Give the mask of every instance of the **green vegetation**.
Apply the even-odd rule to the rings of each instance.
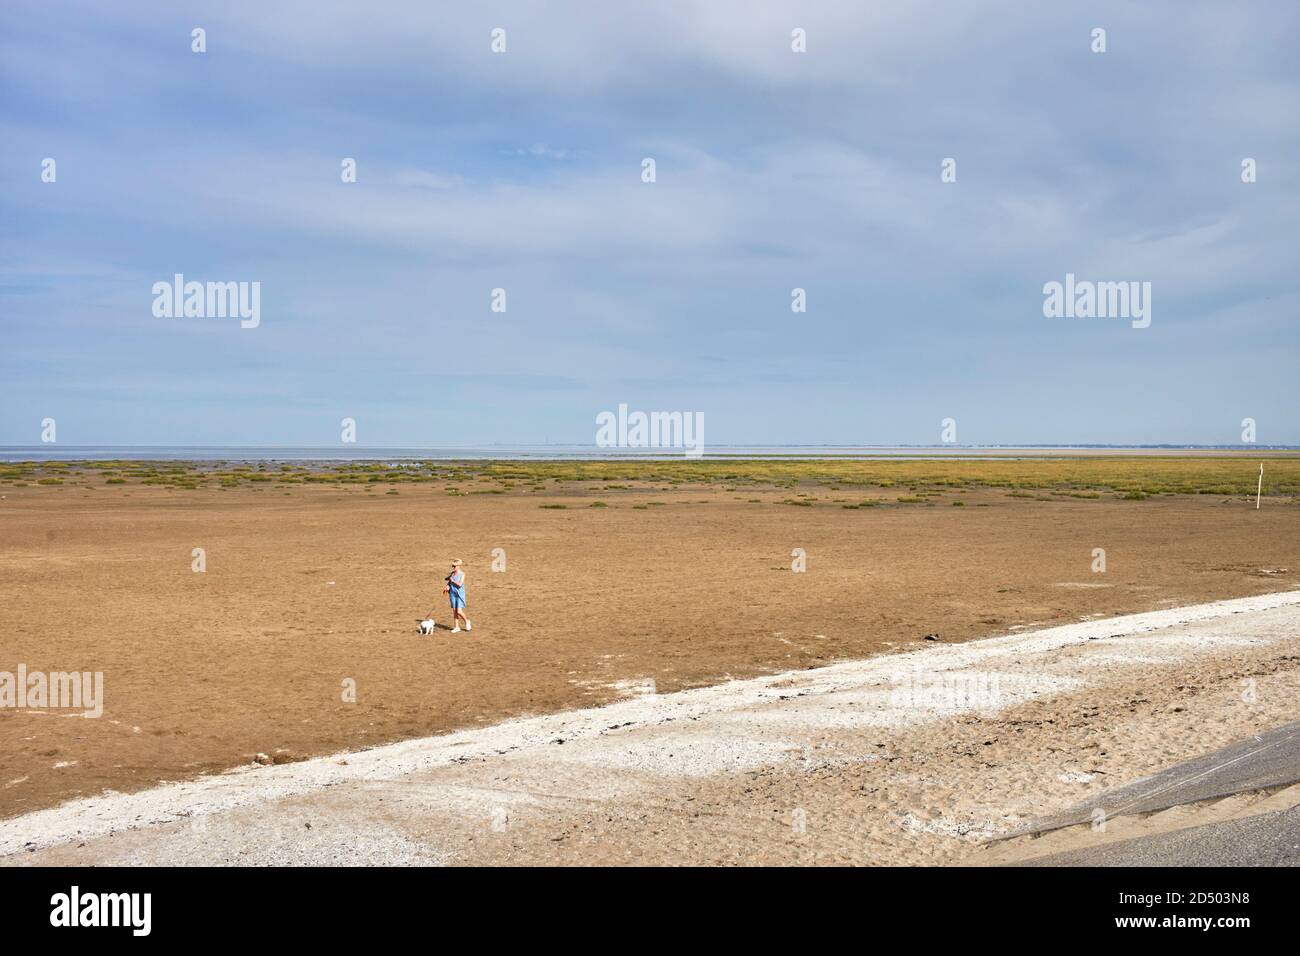
[[[433,483],[450,496],[514,494],[564,488],[580,492],[586,482],[591,490],[652,493],[690,487],[749,492],[779,490],[788,495],[777,502],[808,508],[818,501],[815,492],[839,491],[850,503],[866,490],[895,489],[907,491],[895,500],[908,504],[931,502],[950,493],[982,489],[1003,489],[1009,497],[1039,500],[1119,498],[1138,501],[1154,496],[1179,495],[1253,496],[1260,460],[1265,462],[1264,494],[1268,496],[1300,496],[1300,455],[1276,452],[1232,453],[1179,457],[1145,456],[1086,456],[1000,460],[973,458],[847,460],[676,459],[661,461],[456,461],[267,463],[119,461],[99,462],[19,462],[0,465],[0,483],[20,488],[31,483],[53,485],[101,474],[106,485],[147,485],[185,491],[207,488],[254,488],[270,482],[339,488],[385,485],[394,490],[406,485]],[[883,498],[842,505],[851,509],[883,505]]]
[[[1250,454],[1228,453],[1191,457],[1127,456],[1090,456],[1004,460],[953,458],[926,460],[717,460],[713,459],[653,461],[478,462],[463,467],[481,469],[482,473],[500,479],[612,482],[721,484],[724,488],[761,487],[790,489],[810,485],[844,489],[907,487],[913,495],[938,493],[948,489],[1006,488],[1017,497],[1030,496],[1032,491],[1056,491],[1079,497],[1136,491],[1152,494],[1254,494],[1259,462],[1265,461],[1265,492],[1276,495],[1300,494],[1300,455],[1269,452]]]

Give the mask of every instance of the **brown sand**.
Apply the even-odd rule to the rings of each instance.
[[[509,832],[494,834],[476,819],[478,839],[464,839],[456,863],[484,865],[583,865],[633,863],[644,865],[1018,865],[1042,856],[1293,806],[1300,802],[1300,785],[1279,793],[1253,792],[1145,816],[1116,817],[1100,831],[1086,824],[1042,836],[992,842],[991,837],[1077,804],[1087,798],[1296,718],[1294,702],[1300,689],[1300,636],[1284,641],[1215,651],[1166,664],[1096,667],[1095,682],[1074,693],[1045,694],[1043,698],[996,714],[965,713],[902,731],[885,728],[825,730],[800,760],[740,773],[681,779],[637,799],[621,798],[583,807],[575,800],[566,815],[551,805],[513,807]],[[1028,665],[1034,670],[1082,661],[1098,651],[1091,645],[1048,654]],[[497,786],[507,794],[520,780],[499,771]],[[1257,697],[1250,705],[1241,700],[1244,680],[1253,681]],[[69,854],[44,863],[85,863],[87,858]],[[793,807],[805,818],[797,831],[792,825]],[[429,842],[459,845],[440,832]],[[547,793],[561,788],[550,778]]]
[[[1300,589],[1285,592],[1077,623],[962,644],[931,643],[916,650],[668,694],[656,694],[272,767],[256,766],[138,793],[96,797],[0,822],[0,865],[311,865],[709,863],[998,864],[1183,826],[1295,806],[1300,787],[1234,796],[1156,813],[1128,815],[1105,795],[1150,773],[1293,719],[1300,667]],[[1086,799],[1099,799],[1110,817],[1100,831],[1087,824],[1043,836],[991,842]],[[937,679],[973,694],[931,693]]]
[[[283,761],[618,698],[627,682],[654,681],[659,692],[910,647],[930,632],[954,642],[1010,631],[1016,625],[1049,624],[1278,590],[1291,584],[1300,565],[1300,507],[1277,501],[1258,513],[1237,500],[1206,496],[1146,500],[1025,500],[995,490],[946,495],[933,501],[848,511],[826,499],[813,508],[782,505],[789,493],[696,487],[451,496],[435,484],[389,494],[357,488],[204,489],[37,487],[7,488],[0,509],[0,669],[103,671],[105,716],[89,721],[50,711],[0,711],[0,816],[10,816],[104,789],[131,790],[242,764],[261,751]],[[473,633],[420,638],[414,622],[432,607],[440,625],[450,619],[438,587],[451,557],[466,559]],[[791,549],[807,550],[807,573],[791,574]],[[1096,547],[1107,549],[1107,573],[1090,572]],[[190,571],[193,548],[206,549],[207,572]],[[493,548],[506,550],[507,572],[490,572]],[[341,700],[346,679],[356,680],[356,703]]]

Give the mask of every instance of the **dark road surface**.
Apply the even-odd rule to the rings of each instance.
[[[1300,781],[1300,720],[1270,730],[1095,797],[1061,814],[1043,818],[1007,836],[1012,838],[1090,822],[1098,807],[1110,818],[1130,814],[1153,812],[1175,806],[1224,797],[1243,792],[1280,788]]]

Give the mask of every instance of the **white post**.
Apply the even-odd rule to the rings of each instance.
[[[1264,466],[1261,462],[1257,490],[1257,510],[1259,510],[1260,504],[1260,496],[1262,492],[1262,481]]]

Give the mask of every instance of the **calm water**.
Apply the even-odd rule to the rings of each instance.
[[[508,445],[414,448],[355,446],[306,447],[198,446],[85,446],[44,444],[31,446],[0,446],[0,461],[118,460],[255,461],[300,461],[519,460],[666,460],[683,458],[683,451],[672,449],[616,449],[571,445]],[[973,457],[1005,459],[1114,454],[1170,456],[1191,452],[1204,453],[1300,451],[1300,446],[1185,445],[983,446],[947,446],[707,445],[705,459],[747,458],[764,459],[792,457],[808,459],[847,458],[866,460],[895,459],[923,460],[950,457]]]

